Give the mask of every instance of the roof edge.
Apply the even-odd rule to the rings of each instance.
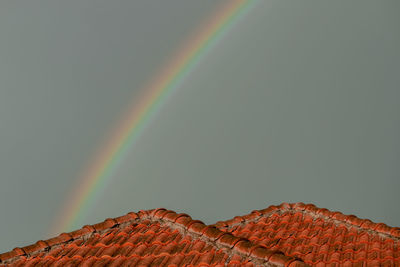
[[[362,219],[352,214],[350,215],[346,215],[338,211],[331,211],[325,208],[319,208],[312,204],[306,204],[301,202],[295,203],[285,203],[285,202],[279,205],[272,205],[265,209],[259,210],[254,210],[250,213],[242,216],[235,216],[234,218],[224,221],[219,221],[213,225],[217,227],[229,227],[246,221],[253,220],[265,215],[277,212],[288,211],[298,211],[311,213],[315,216],[319,217],[323,217],[341,222],[350,226],[354,226],[360,228],[364,230],[371,231],[375,232],[379,234],[383,234],[393,238],[400,238],[400,227],[391,227],[383,223],[375,223],[368,219]]]

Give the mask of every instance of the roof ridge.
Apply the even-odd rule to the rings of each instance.
[[[290,257],[279,251],[272,251],[263,246],[254,243],[247,239],[237,237],[229,233],[224,232],[213,225],[207,225],[198,220],[193,220],[189,215],[162,208],[158,209],[146,210],[141,210],[136,213],[131,211],[125,215],[114,218],[108,218],[101,222],[96,224],[83,226],[82,228],[68,233],[62,233],[55,237],[45,240],[40,240],[31,245],[21,247],[17,247],[10,251],[0,254],[0,264],[18,257],[24,256],[28,257],[34,253],[43,250],[50,249],[55,246],[71,242],[79,238],[83,238],[94,233],[100,233],[111,228],[134,221],[150,220],[164,223],[173,228],[179,227],[182,230],[189,232],[192,236],[202,239],[211,243],[216,247],[221,247],[228,253],[232,251],[239,254],[250,258],[261,263],[268,263],[274,265],[297,266],[307,266],[302,260],[294,257]]]
[[[274,265],[295,266],[307,266],[302,260],[294,257],[290,257],[279,251],[272,251],[263,246],[256,244],[245,238],[239,238],[230,233],[227,233],[222,231],[213,225],[207,225],[199,220],[194,220],[188,215],[184,213],[176,213],[175,211],[167,210],[162,208],[153,211],[151,215],[147,219],[154,219],[160,221],[166,221],[171,224],[182,228],[196,238],[204,238],[215,246],[223,248],[228,253],[232,251],[244,256],[249,257],[260,263],[269,263]]]
[[[246,221],[252,221],[256,220],[262,216],[284,211],[298,211],[308,213],[316,217],[323,218],[343,223],[344,224],[362,229],[377,234],[381,234],[396,239],[400,239],[400,227],[392,227],[382,223],[375,223],[368,219],[362,219],[352,214],[350,215],[346,215],[338,211],[331,211],[325,208],[319,208],[312,204],[305,204],[301,202],[293,203],[287,203],[285,202],[279,205],[272,205],[265,209],[259,210],[254,210],[248,214],[240,216],[235,216],[234,218],[224,221],[219,221],[214,224],[217,228],[230,227],[240,224]]]
[[[125,215],[114,218],[107,218],[102,222],[91,225],[85,225],[81,228],[68,233],[62,233],[55,237],[45,240],[40,240],[33,244],[22,247],[16,247],[10,251],[0,254],[0,263],[2,263],[13,258],[21,256],[28,256],[37,251],[49,249],[54,246],[66,243],[82,237],[114,227],[121,224],[140,219],[140,216],[144,216],[153,210],[140,210],[138,213],[130,212]]]

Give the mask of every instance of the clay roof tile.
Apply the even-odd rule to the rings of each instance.
[[[0,265],[11,263],[16,266],[23,265],[38,265],[45,264],[94,266],[105,264],[112,266],[145,264],[154,266],[172,264],[178,266],[188,264],[200,266],[223,265],[255,266],[265,263],[281,266],[304,266],[308,264],[318,266],[337,264],[345,266],[354,264],[379,265],[400,265],[400,229],[358,218],[354,215],[349,215],[318,208],[314,204],[294,203],[283,203],[278,206],[271,206],[262,210],[255,210],[248,214],[207,226],[203,222],[192,219],[189,215],[163,209],[134,212],[112,219],[107,219],[100,223],[86,226],[70,233],[63,233],[56,237],[21,248],[16,248],[9,252],[0,254]]]
[[[293,261],[293,265],[297,265],[303,262],[313,265],[335,263],[343,264],[349,259],[356,259],[360,263],[371,263],[370,259],[378,259],[379,264],[386,262],[388,257],[392,257],[389,265],[400,264],[400,232],[399,228],[390,227],[384,224],[373,223],[369,220],[361,219],[353,215],[345,215],[339,212],[333,212],[326,209],[321,209],[312,204],[297,203],[291,204],[283,203],[278,206],[271,206],[264,210],[254,211],[247,215],[237,216],[233,219],[218,222],[215,226],[222,230],[235,236],[247,238],[252,242],[266,247],[267,251],[257,247],[249,249],[260,256],[264,253],[270,254],[271,250],[282,250],[286,256],[296,257],[300,262]],[[282,256],[274,255],[271,259],[279,258]],[[367,255],[364,251],[368,249],[372,249]],[[383,247],[380,242],[390,245]],[[397,244],[396,247],[389,244]]]
[[[190,216],[179,216],[181,217],[177,217],[175,223],[176,223],[184,227],[186,227],[186,225],[188,225],[192,220]]]
[[[91,232],[91,233],[96,231],[97,230],[93,227],[95,226],[90,225],[87,225],[83,226],[83,229],[85,229],[90,232]]]
[[[23,248],[17,247],[12,250],[14,251],[16,255],[20,256],[22,255],[26,255],[26,253]]]
[[[100,232],[109,228],[113,227],[117,223],[113,220],[108,219],[100,223],[94,224],[93,227],[97,232]]]
[[[204,230],[207,226],[205,224],[200,221],[195,221],[194,223],[190,223],[188,227],[186,228],[192,232],[197,234],[202,235]]]
[[[187,214],[183,213],[176,214],[179,215],[175,218],[174,223],[178,222],[176,221],[179,220],[181,218],[189,218],[191,217]]]
[[[51,246],[65,242],[71,240],[72,237],[69,235],[65,233],[63,233],[53,238],[51,238],[47,240],[46,241],[49,246]]]
[[[139,217],[137,213],[133,212],[128,212],[126,216],[130,216],[131,220],[135,220],[140,218]]]
[[[250,253],[251,248],[253,247],[253,243],[246,239],[241,238],[233,245],[238,251],[244,254],[249,255]]]
[[[23,250],[25,253],[26,254],[31,254],[33,252],[38,250],[39,248],[36,243],[35,244],[29,245],[24,247]]]
[[[163,216],[163,219],[171,222],[175,222],[176,220],[179,216],[180,215],[175,212],[172,211],[167,213]]]
[[[252,249],[251,248],[250,254],[263,259],[268,260],[274,253],[273,251],[269,250],[262,246],[257,246]]]
[[[3,261],[7,260],[11,258],[14,258],[18,256],[19,256],[17,252],[13,250],[12,251],[6,252],[2,254],[0,254],[0,263],[5,262]]]
[[[221,231],[217,228],[213,226],[209,226],[205,228],[204,227],[202,234],[207,237],[211,240],[214,241],[220,238],[225,233]]]
[[[132,213],[127,213],[133,216],[131,217],[136,217],[132,219],[141,218],[147,218],[153,211],[154,210],[148,211],[145,210],[142,210],[138,211],[138,212],[134,214]]]
[[[233,236],[232,234],[226,233],[222,235],[217,239],[218,243],[226,246],[232,248],[234,247],[234,244],[240,240],[241,240],[241,238]]]
[[[264,247],[253,249],[255,245],[250,240],[224,232],[212,225],[206,226],[202,221],[192,220],[188,214],[181,214],[163,209],[145,211],[133,212],[113,219],[109,218],[102,222],[92,225],[87,225],[80,229],[69,233],[63,233],[53,238],[44,241],[42,240],[23,248],[16,248],[9,252],[0,254],[0,263],[11,263],[15,265],[27,265],[56,264],[60,266],[68,265],[95,266],[108,265],[112,266],[127,265],[154,265],[175,264],[218,265],[237,264],[243,266],[253,266],[252,261],[261,262],[268,259],[274,252],[270,251]],[[258,212],[244,218],[256,218]]]

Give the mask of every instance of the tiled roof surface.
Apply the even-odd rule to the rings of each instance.
[[[400,228],[390,227],[382,223],[377,224],[365,219],[360,219],[353,215],[344,215],[339,212],[332,212],[325,209],[320,209],[311,204],[306,205],[302,203],[290,204],[284,203],[279,206],[271,206],[267,209],[256,211],[244,216],[238,216],[230,220],[214,224],[221,230],[230,233],[236,236],[246,238],[255,243],[262,245],[271,250],[280,250],[286,255],[300,258],[309,265],[320,266],[400,266]]]
[[[132,213],[113,219],[108,219],[101,223],[90,226],[86,226],[79,230],[69,233],[64,233],[54,238],[21,248],[16,248],[9,252],[0,254],[0,265],[21,266],[189,266],[306,266],[301,260],[283,255],[281,252],[269,250],[263,246],[257,245],[244,238],[236,237],[229,233],[222,232],[214,226],[207,226],[200,221],[192,220],[187,214],[180,214],[163,209]]]

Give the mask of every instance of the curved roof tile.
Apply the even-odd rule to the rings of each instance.
[[[218,222],[214,225],[221,230],[239,237],[246,238],[254,243],[262,245],[269,249],[282,251],[285,255],[299,258],[309,265],[320,266],[331,264],[350,266],[356,264],[372,266],[400,266],[400,228],[388,226],[382,223],[374,223],[366,219],[361,219],[353,215],[345,215],[340,212],[335,212],[319,208],[312,204],[296,203],[291,204],[283,203],[278,206],[271,206],[266,209],[254,211],[244,216],[237,216],[230,220]]]
[[[178,214],[173,211],[161,209],[132,213],[92,225],[85,226],[81,229],[68,233],[63,233],[56,237],[21,248],[16,248],[9,252],[0,254],[0,265],[23,266],[41,264],[56,266],[71,265],[91,266],[91,264],[117,266],[123,265],[132,266],[138,265],[153,266],[215,266],[219,265],[264,266],[305,266],[304,262],[296,258],[287,256],[278,251],[273,251],[252,242],[244,238],[236,237],[230,233],[224,232],[213,226],[208,226],[197,220],[192,220],[188,214]]]

